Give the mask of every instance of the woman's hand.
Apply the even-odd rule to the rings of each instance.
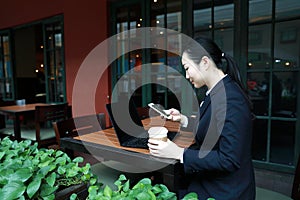
[[[148,142],[148,146],[151,154],[154,156],[166,158],[171,158],[175,159],[182,160],[183,155],[184,151],[184,148],[179,147],[173,142],[168,139],[167,142],[165,142],[161,140],[149,139]]]
[[[167,118],[173,121],[177,121],[181,123],[181,125],[186,126],[187,126],[188,120],[188,118],[184,115],[183,115],[176,109],[172,108],[168,110],[163,110],[169,115],[171,115]]]
[[[181,113],[176,109],[172,108],[168,110],[164,110],[166,113],[167,114],[171,116],[167,119],[169,119],[173,121],[180,121],[181,119]]]

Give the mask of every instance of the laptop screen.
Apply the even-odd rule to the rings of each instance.
[[[118,138],[120,142],[121,143],[130,139],[131,138],[142,137],[148,137],[148,133],[145,130],[142,123],[135,106],[133,102],[129,102],[129,105],[124,105],[127,103],[118,102],[116,103],[107,104],[106,107],[108,113],[111,121],[113,125]]]

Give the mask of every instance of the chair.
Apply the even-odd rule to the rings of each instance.
[[[35,113],[35,139],[38,143],[39,148],[40,147],[48,145],[55,144],[57,140],[56,141],[55,133],[53,130],[52,123],[55,121],[59,121],[64,120],[68,118],[68,103],[64,103],[62,104],[55,104],[43,106],[36,106]]]
[[[53,128],[55,132],[57,141],[60,149],[60,138],[64,137],[77,136],[79,131],[80,135],[81,134],[89,133],[99,131],[106,128],[105,113],[97,113],[99,114],[85,115],[86,116],[73,117],[65,120],[53,122]],[[98,162],[102,158],[98,158],[96,163],[91,165],[91,169],[94,174],[98,176],[100,182],[113,188],[116,187],[114,183],[122,172],[109,167],[103,162]],[[93,156],[79,152],[68,152],[71,156],[75,156],[72,154],[74,153],[78,156],[84,157],[85,161],[90,161],[91,159],[95,160]]]
[[[68,152],[72,156],[73,153],[78,156],[84,157],[85,162],[89,162],[92,158],[91,168],[92,172],[97,176],[100,182],[111,187],[111,188],[118,189],[114,183],[118,178],[120,174],[125,174],[131,181],[138,180],[145,174],[133,173],[129,173],[125,171],[122,171],[122,169],[126,169],[132,171],[139,171],[130,166],[116,161],[110,160],[103,160],[103,158],[95,157],[93,155],[89,155],[84,153],[76,152]],[[53,122],[53,127],[56,134],[57,142],[60,147],[60,138],[65,137],[74,136],[78,135],[78,131],[81,134],[85,134],[93,132],[99,131],[106,128],[105,115],[104,113],[98,113],[98,114],[82,116],[70,118],[66,120],[55,122]]]
[[[294,178],[291,197],[293,200],[300,200],[300,155],[299,155],[295,173]]]
[[[53,123],[53,127],[55,132],[56,138],[56,140],[60,149],[60,139],[61,137],[74,136],[78,135],[78,131],[81,134],[89,133],[99,131],[105,128],[106,128],[105,114],[103,113],[99,113],[97,114],[87,115],[83,116],[75,117],[60,121],[54,122]]]

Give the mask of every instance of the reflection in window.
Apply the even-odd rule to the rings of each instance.
[[[293,70],[293,69],[298,67],[299,69],[299,51],[300,50],[296,51],[295,50],[299,49],[299,37],[297,41],[297,32],[300,28],[300,20],[292,20],[294,21],[289,21],[285,22],[277,23],[275,27],[275,31],[274,52],[274,68],[279,68],[287,70]]]
[[[275,5],[276,11],[276,19],[284,19],[288,18],[299,17],[300,13],[300,1],[298,0],[276,0],[276,7]]]
[[[228,1],[225,2],[214,0],[216,1],[194,1],[194,30],[196,34],[199,31],[201,31],[213,28],[222,28],[229,27],[233,26],[234,6],[232,2]],[[214,13],[214,15],[212,18],[212,13]],[[213,10],[215,12],[212,12],[212,8]],[[215,5],[213,8],[213,4]],[[214,21],[211,20],[213,19]]]
[[[296,101],[297,103],[296,87],[298,83],[298,79],[299,73],[297,72],[276,72],[274,74],[272,82],[273,82],[272,105],[272,116],[294,118],[296,117]]]
[[[214,39],[215,43],[220,47],[223,52],[225,52],[230,55],[233,56],[233,34],[234,36],[232,27],[227,29],[225,29],[215,30],[215,34]]]
[[[251,26],[249,27],[248,56],[248,67],[252,69],[266,69],[270,68],[272,63],[271,60],[271,26],[268,24],[264,25]]]
[[[209,29],[212,27],[211,18],[211,8],[204,8],[200,9],[194,10],[194,32],[197,33],[199,31]]]
[[[229,27],[233,26],[234,11],[234,7],[233,3],[229,3],[231,4],[219,5],[214,7],[214,27],[216,28],[220,28]]]
[[[272,0],[250,0],[249,3],[249,23],[253,23],[270,21],[271,20],[272,12]]]
[[[254,114],[258,115],[262,115],[264,116],[268,115],[269,95],[269,90],[270,84],[269,73],[265,72],[259,72],[255,73],[248,73],[248,78],[247,83],[248,93],[253,103]]]

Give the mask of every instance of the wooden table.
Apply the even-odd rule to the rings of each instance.
[[[62,147],[68,150],[80,151],[104,158],[106,160],[113,160],[140,168],[142,172],[158,171],[162,173],[163,177],[163,182],[170,190],[175,192],[178,190],[179,180],[180,171],[182,171],[182,166],[178,160],[161,158],[155,157],[150,154],[148,149],[122,147],[119,143],[113,128],[109,128],[102,131],[87,134],[78,136],[72,138],[70,137],[61,138],[61,147]],[[190,145],[193,141],[194,135],[190,132],[186,132],[180,131],[173,141],[177,144],[182,147],[186,147]],[[167,121],[164,126],[171,131],[179,131],[179,123],[175,122]],[[156,119],[155,121],[151,120],[151,126],[157,126],[162,124],[160,119]],[[150,126],[150,119],[144,119],[143,122],[145,128],[148,129]]]
[[[49,104],[41,103],[35,103],[31,104],[19,105],[6,106],[0,107],[0,114],[5,115],[12,117],[13,121],[14,131],[14,135],[15,139],[20,140],[21,140],[21,136],[20,119],[20,115],[30,112],[34,112],[35,111],[35,107],[38,106],[48,105]]]

